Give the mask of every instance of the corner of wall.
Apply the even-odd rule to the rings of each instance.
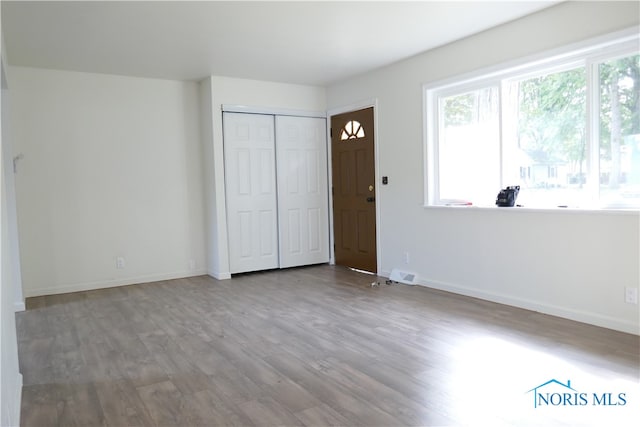
[[[203,158],[204,194],[205,206],[205,219],[206,249],[207,253],[206,258],[208,271],[214,271],[218,269],[217,248],[215,237],[216,209],[215,194],[213,132],[212,91],[212,77],[210,76],[203,79],[199,82],[201,139]]]

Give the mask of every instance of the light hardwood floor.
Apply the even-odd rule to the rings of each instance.
[[[67,425],[71,426],[274,425],[537,425],[586,423],[616,425],[634,420],[633,404],[638,408],[639,337],[471,298],[420,287],[382,284],[378,289],[369,286],[373,278],[340,267],[322,266],[240,275],[227,282],[201,277],[27,299],[27,310],[17,315],[20,363],[24,379],[21,420],[24,426]],[[567,382],[580,392],[625,393],[629,404],[624,407],[534,407],[534,395],[527,391],[551,379]]]

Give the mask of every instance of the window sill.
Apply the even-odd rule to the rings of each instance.
[[[447,210],[460,210],[483,211],[499,211],[503,212],[508,211],[512,212],[533,213],[549,213],[572,214],[590,214],[619,215],[640,216],[640,209],[622,208],[615,209],[613,208],[588,208],[554,207],[543,207],[539,208],[529,207],[506,207],[490,206],[470,205],[466,206],[460,205],[424,205],[424,209]]]

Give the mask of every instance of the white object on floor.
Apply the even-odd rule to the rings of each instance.
[[[393,281],[409,285],[415,285],[416,283],[417,275],[414,273],[407,272],[394,268],[391,272],[389,279]]]

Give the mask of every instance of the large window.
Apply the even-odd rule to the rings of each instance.
[[[427,157],[426,172],[427,204],[432,205],[465,204],[492,206],[500,189],[510,185],[520,185],[518,204],[528,207],[623,208],[640,208],[640,60],[637,37],[633,37],[514,68],[426,88],[426,129]]]

